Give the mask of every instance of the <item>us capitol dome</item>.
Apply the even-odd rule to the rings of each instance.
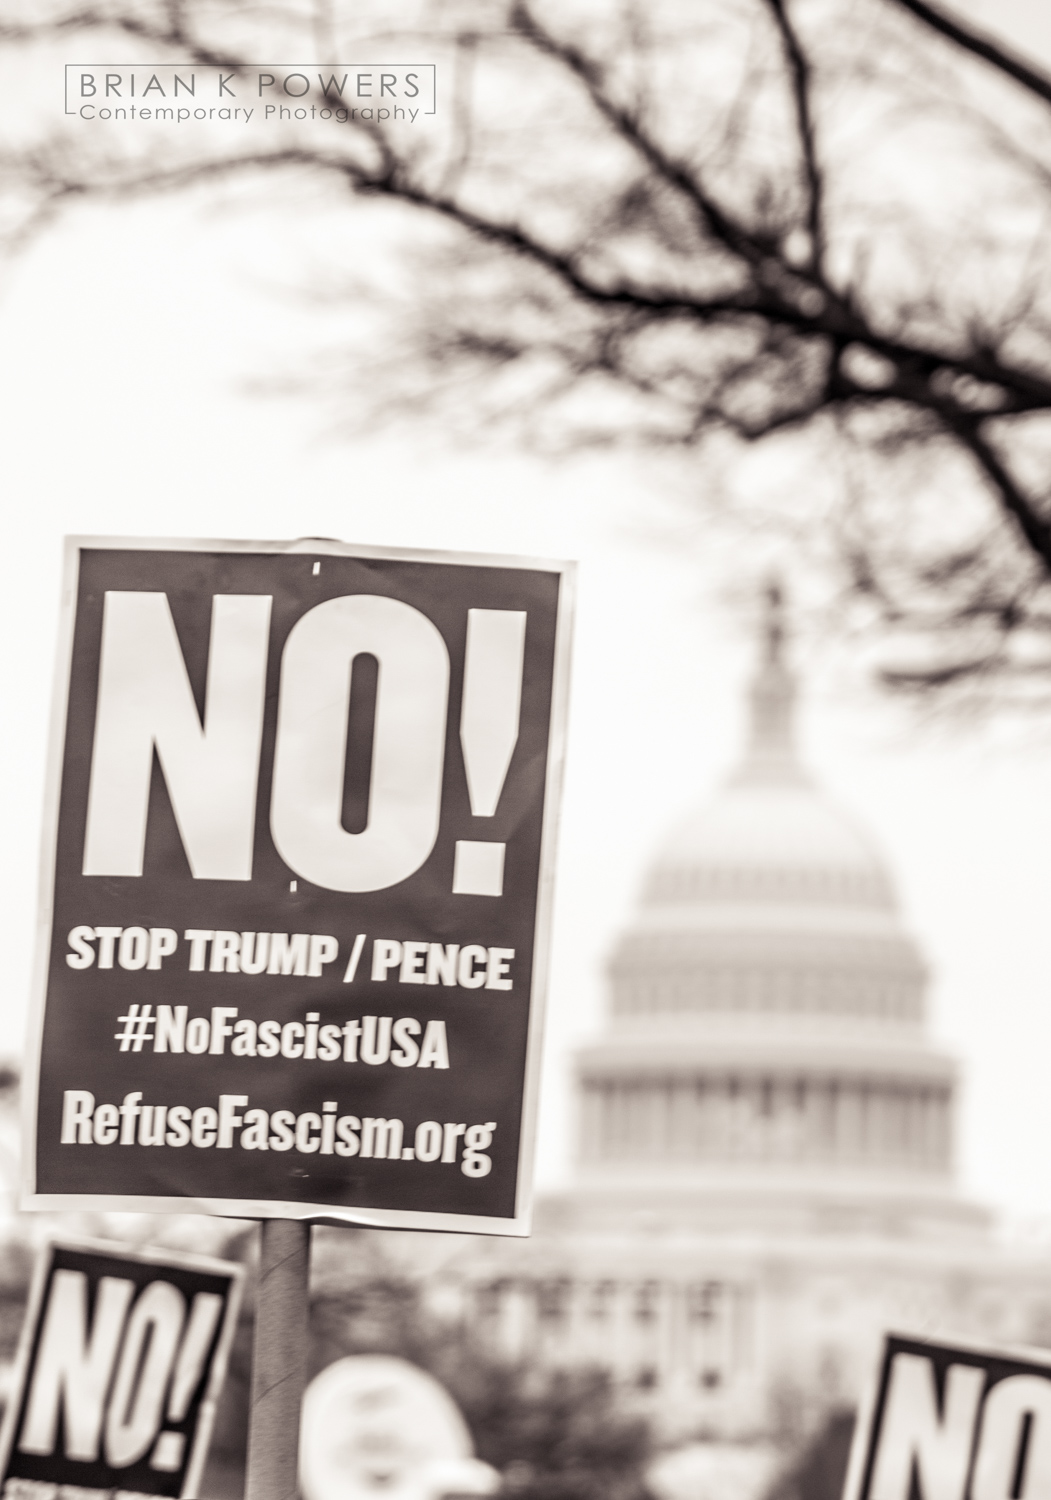
[[[661,847],[644,881],[640,900],[610,964],[610,1023],[605,1038],[579,1056],[580,1158],[577,1188],[553,1212],[581,1222],[662,1214],[699,1227],[783,1233],[828,1229],[897,1234],[974,1234],[984,1227],[987,1215],[957,1196],[952,1176],[956,1067],[928,1038],[925,1025],[926,970],[918,947],[903,923],[888,870],[866,834],[817,787],[798,759],[794,741],[795,685],[785,659],[779,595],[771,592],[761,662],[752,684],[749,740],[743,759],[717,797],[684,816]]]

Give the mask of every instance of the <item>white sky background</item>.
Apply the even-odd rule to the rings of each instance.
[[[3,683],[2,867],[5,976],[0,1051],[19,1052],[29,985],[42,777],[63,533],[276,537],[325,534],[355,541],[579,557],[582,568],[540,1158],[542,1184],[565,1179],[571,1114],[566,1061],[571,1047],[601,1024],[601,963],[657,840],[684,805],[710,790],[736,750],[750,649],[739,618],[716,605],[717,573],[699,524],[662,494],[659,473],[602,460],[551,469],[517,455],[455,455],[400,433],[350,445],[328,438],[316,406],[244,393],[244,376],[283,370],[319,336],[320,316],[268,287],[260,241],[271,234],[277,264],[287,227],[264,216],[200,215],[185,202],[80,210],[47,235],[4,279],[0,292],[0,425],[6,494]],[[1020,1216],[1051,1217],[1051,731],[1034,747],[999,751],[910,731],[860,691],[846,692],[841,670],[832,687],[810,693],[803,730],[809,756],[829,786],[876,833],[898,878],[908,918],[932,964],[934,1029],[965,1063],[960,1169],[967,1190]],[[1042,0],[959,0],[959,7],[1051,66],[1051,7]]]

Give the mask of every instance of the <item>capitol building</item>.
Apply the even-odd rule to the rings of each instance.
[[[649,1413],[665,1440],[754,1445],[813,1430],[830,1411],[855,1405],[886,1329],[1022,1342],[1051,1341],[1051,1254],[1005,1245],[985,1208],[962,1197],[953,1177],[958,1068],[927,1031],[925,960],[898,907],[892,874],[866,832],[826,796],[797,757],[794,733],[797,688],[786,654],[779,600],[772,592],[751,697],[748,741],[737,768],[710,802],[683,816],[656,853],[610,960],[608,1017],[604,1033],[577,1057],[578,1147],[571,1187],[538,1203],[532,1239],[522,1241],[440,1236],[428,1281],[437,1305],[454,1309],[497,1355],[552,1365],[607,1367],[630,1402]]]

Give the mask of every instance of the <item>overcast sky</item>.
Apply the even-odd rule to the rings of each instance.
[[[187,202],[78,210],[38,243],[3,280],[0,308],[0,417],[6,486],[7,583],[1,598],[6,644],[0,663],[8,712],[2,790],[5,988],[0,1047],[20,1051],[29,978],[44,753],[62,533],[252,536],[331,535],[354,541],[578,557],[581,586],[541,1148],[542,1182],[565,1176],[569,1119],[566,1059],[573,1044],[601,1025],[603,956],[628,912],[646,862],[679,810],[712,789],[736,752],[751,648],[739,618],[717,604],[717,567],[698,521],[646,466],[595,461],[551,469],[516,454],[457,454],[404,434],[349,444],[333,439],[310,403],[248,395],[245,377],[281,370],[320,333],[319,315],[268,285],[267,216],[199,215]],[[967,1190],[1016,1214],[1051,1218],[1051,965],[1047,954],[1051,889],[1051,745],[999,748],[911,732],[843,677],[815,669],[803,723],[808,755],[831,789],[873,830],[897,876],[907,917],[933,967],[933,1027],[966,1068],[960,1169]],[[959,6],[1051,65],[1051,8],[1037,0],[971,0]]]

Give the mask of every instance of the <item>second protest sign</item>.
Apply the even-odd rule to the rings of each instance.
[[[179,1209],[418,1227],[525,1231],[565,701],[571,571],[565,564],[308,545],[102,541],[70,544],[44,859],[49,905],[41,929],[26,1206]]]
[[[171,1251],[155,1251],[85,1241],[50,1243],[41,1249],[0,1436],[0,1472],[3,1500],[139,1500],[143,1496],[197,1496],[236,1320],[243,1276],[240,1265]]]

